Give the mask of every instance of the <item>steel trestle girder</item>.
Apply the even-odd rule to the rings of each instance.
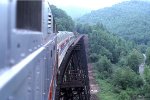
[[[55,98],[57,100],[89,100],[90,97],[89,86],[88,70],[87,63],[86,55],[84,43],[84,35],[81,35],[68,50],[59,68],[59,70],[57,76],[57,84]]]

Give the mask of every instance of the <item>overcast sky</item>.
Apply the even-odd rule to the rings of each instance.
[[[125,1],[130,1],[128,0],[50,0],[51,4],[53,4],[60,8],[67,7],[72,7],[83,8],[92,10],[96,10],[100,8],[109,7],[115,4]]]

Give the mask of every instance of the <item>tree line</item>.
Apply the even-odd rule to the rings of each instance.
[[[70,16],[69,15],[68,16],[66,12],[60,9],[53,5],[50,5],[53,16],[55,20],[57,26],[57,30],[60,31],[73,31],[75,26],[74,22]]]

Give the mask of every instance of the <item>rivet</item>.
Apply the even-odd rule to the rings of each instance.
[[[9,100],[13,100],[13,96],[9,96],[8,99]]]
[[[45,93],[42,94],[45,95]]]
[[[29,52],[32,52],[32,49],[29,49]]]
[[[27,91],[29,92],[33,91],[32,90],[29,86]]]
[[[36,89],[36,91],[39,91],[40,90],[38,86]]]
[[[13,60],[12,58],[10,61],[10,64],[14,64],[15,62],[14,58]]]
[[[40,74],[39,70],[37,73],[38,74]]]
[[[31,79],[30,75],[28,78],[29,79]]]
[[[34,47],[34,49],[37,49],[37,47]]]
[[[21,53],[21,55],[19,56],[24,57],[25,55],[25,53]]]

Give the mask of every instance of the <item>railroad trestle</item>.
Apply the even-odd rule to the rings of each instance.
[[[57,84],[55,98],[56,96],[56,100],[89,100],[90,96],[89,85],[88,71],[86,55],[85,47],[84,42],[84,35],[83,35],[81,36],[80,36],[68,50],[58,70],[57,79]]]

